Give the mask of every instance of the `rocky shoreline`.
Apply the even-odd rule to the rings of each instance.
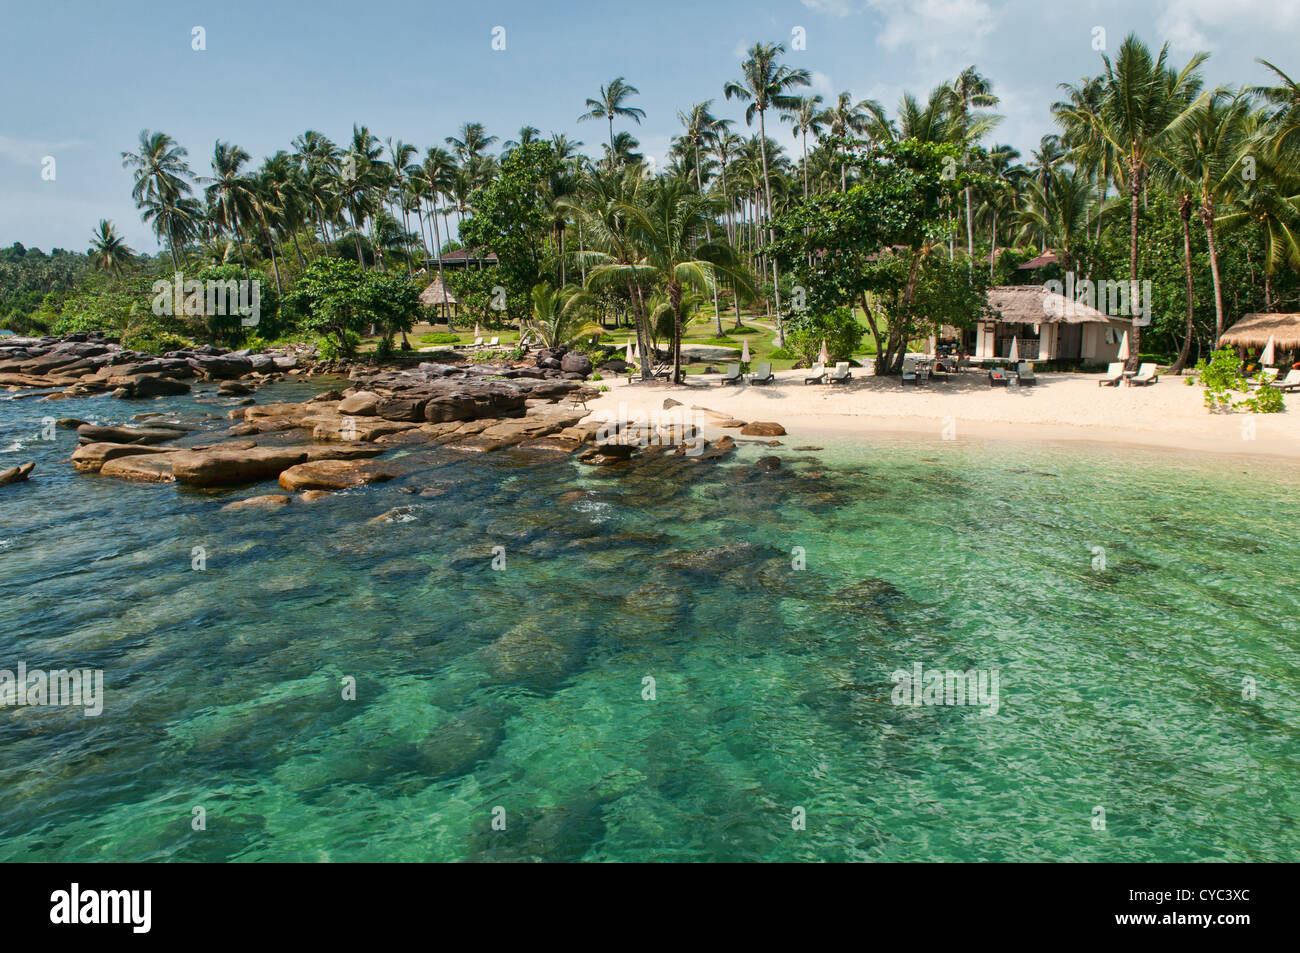
[[[0,346],[0,385],[12,391],[52,390],[42,400],[104,395],[130,400],[186,394],[199,385],[217,384],[216,396],[243,398],[227,415],[228,425],[214,430],[153,414],[139,414],[134,422],[106,426],[66,416],[57,425],[77,431],[80,444],[70,459],[77,471],[121,479],[208,488],[276,481],[282,490],[308,503],[337,491],[407,475],[421,466],[413,450],[440,448],[469,454],[514,449],[550,455],[574,455],[584,464],[633,469],[665,454],[690,462],[719,460],[736,449],[730,436],[711,443],[691,430],[647,431],[623,426],[613,439],[604,438],[604,421],[594,420],[584,403],[597,393],[586,381],[593,368],[585,355],[563,349],[537,351],[530,361],[495,364],[475,363],[474,355],[450,349],[431,355],[440,359],[407,369],[361,364],[325,364],[289,354],[254,354],[207,347],[171,352],[157,358],[122,348],[115,340],[97,335],[74,335],[61,339],[7,339]],[[298,403],[259,403],[251,395],[268,382],[345,371],[350,385]],[[231,505],[280,505],[292,498],[281,493],[249,498]],[[27,479],[31,466],[16,467],[12,481]],[[405,452],[381,460],[398,447]]]

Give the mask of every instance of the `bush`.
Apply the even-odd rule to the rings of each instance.
[[[446,332],[434,332],[436,333],[426,334],[420,338],[420,343],[434,345],[455,345],[460,343],[460,339],[458,335]]]
[[[1195,367],[1196,378],[1204,388],[1204,402],[1211,412],[1232,412],[1238,409],[1244,409],[1254,413],[1276,413],[1285,411],[1283,395],[1279,390],[1266,384],[1260,386],[1255,393],[1242,400],[1234,402],[1233,393],[1249,393],[1249,387],[1242,373],[1241,363],[1235,352],[1229,347],[1214,351],[1209,360],[1202,358]]]
[[[327,361],[334,361],[345,355],[336,338],[328,336],[323,336],[316,341],[318,353],[321,359]],[[347,353],[353,353],[360,344],[360,335],[353,331],[347,331]]]
[[[818,315],[802,312],[793,315],[785,321],[785,347],[803,362],[811,363],[817,358],[824,340],[830,361],[843,361],[849,359],[853,351],[858,348],[865,330],[858,322],[849,308],[841,307],[828,314]]]

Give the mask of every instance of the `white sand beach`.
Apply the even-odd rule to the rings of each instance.
[[[1143,387],[1098,387],[1099,376],[1073,373],[1040,374],[1036,386],[991,388],[983,371],[972,370],[942,382],[933,381],[918,387],[902,386],[897,377],[876,378],[863,368],[845,385],[804,385],[805,370],[780,372],[771,384],[720,386],[716,376],[693,376],[685,386],[610,381],[610,389],[588,404],[597,416],[662,413],[664,398],[672,398],[701,413],[698,422],[709,435],[723,418],[780,423],[794,441],[824,435],[889,432],[908,433],[931,439],[1011,439],[1027,441],[1084,441],[1188,451],[1285,458],[1300,463],[1300,394],[1286,395],[1286,414],[1212,414],[1204,407],[1201,386],[1187,385],[1186,378],[1162,376],[1157,383]]]

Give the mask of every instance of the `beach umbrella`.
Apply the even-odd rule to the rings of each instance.
[[[1127,331],[1125,331],[1122,339],[1117,357],[1117,361],[1125,362],[1130,358],[1130,352],[1129,337]]]
[[[823,339],[818,358],[818,362],[824,365],[829,363],[829,358],[828,351],[825,339]]]
[[[1275,362],[1275,340],[1273,335],[1270,336],[1260,359],[1261,366],[1272,366]]]
[[[1009,356],[1010,362],[1015,363],[1019,361],[1018,342],[1018,338],[1013,338]]]
[[[631,339],[628,339],[626,343],[625,352],[625,361],[628,363],[632,363],[634,358],[633,355],[633,344]]]
[[[748,344],[748,340],[746,337],[743,341],[742,347],[741,362],[743,363],[747,363],[751,360]]]

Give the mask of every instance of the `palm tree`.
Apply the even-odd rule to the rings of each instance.
[[[626,230],[640,255],[634,264],[606,263],[593,269],[588,280],[598,286],[609,283],[631,281],[643,291],[655,284],[663,284],[673,312],[674,383],[681,383],[681,347],[684,296],[689,289],[704,294],[710,291],[718,273],[727,274],[740,283],[749,284],[731,249],[725,242],[703,241],[704,225],[712,210],[710,201],[685,187],[681,180],[671,180],[654,189],[649,202],[622,202],[617,211],[626,221]]]
[[[1179,372],[1187,363],[1194,331],[1192,320],[1192,286],[1190,264],[1190,220],[1193,207],[1198,206],[1208,245],[1215,300],[1216,328],[1215,341],[1222,335],[1224,328],[1223,300],[1215,230],[1216,203],[1227,201],[1236,192],[1240,158],[1249,141],[1246,133],[1250,110],[1248,98],[1220,88],[1202,95],[1183,121],[1174,127],[1159,170],[1161,178],[1177,199],[1183,225],[1188,292],[1188,321],[1185,339],[1176,367]]]
[[[1130,205],[1130,280],[1136,288],[1137,276],[1140,201],[1153,165],[1158,162],[1169,137],[1170,129],[1191,107],[1200,87],[1199,70],[1208,54],[1197,53],[1180,72],[1168,67],[1168,45],[1163,46],[1157,58],[1133,33],[1125,38],[1114,61],[1103,54],[1105,72],[1099,107],[1091,123],[1092,134],[1113,149],[1125,177]],[[1141,326],[1135,322],[1132,330],[1130,366],[1135,368],[1140,358]]]
[[[815,135],[820,135],[824,124],[829,120],[827,114],[819,108],[824,100],[819,94],[811,97],[798,97],[794,106],[782,112],[781,118],[786,121],[792,123],[795,137],[802,137],[803,167],[803,195],[806,200],[809,194],[808,179],[808,159],[807,136],[810,131]]]
[[[238,145],[217,141],[214,146],[213,157],[211,162],[212,176],[199,178],[198,182],[207,183],[205,193],[212,219],[220,234],[231,234],[234,238],[247,276],[248,267],[243,248],[242,225],[252,220],[255,184],[244,175],[243,167],[250,159],[249,154]]]
[[[1269,150],[1269,157],[1274,160],[1287,155],[1293,163],[1300,154],[1300,85],[1275,65],[1262,59],[1258,61],[1276,75],[1280,81],[1278,85],[1253,87],[1248,91],[1254,95],[1258,95],[1276,109],[1270,113],[1265,137]]]
[[[1027,193],[1028,205],[1020,214],[1021,231],[1019,241],[1035,241],[1044,250],[1050,247],[1057,249],[1062,266],[1067,272],[1074,269],[1074,251],[1080,239],[1086,236],[1085,214],[1090,197],[1091,185],[1084,175],[1073,170],[1059,168],[1049,187],[1045,188],[1036,181],[1030,181]]]
[[[874,100],[865,100],[853,105],[850,94],[843,90],[839,95],[835,104],[824,113],[830,135],[843,140],[851,139],[868,133],[871,127],[869,116],[883,116],[884,110],[880,103]],[[841,191],[847,191],[847,158],[840,152],[840,173]],[[837,151],[843,147],[837,147]]]
[[[133,261],[134,253],[117,232],[112,222],[102,218],[92,235],[91,244],[88,254],[92,259],[97,269],[116,275],[121,274],[123,267]]]
[[[568,344],[586,331],[591,325],[588,316],[592,300],[591,296],[579,286],[569,285],[554,289],[548,282],[541,282],[532,288],[532,314],[529,325],[545,347],[552,349]]]
[[[960,73],[950,86],[956,103],[957,121],[966,128],[967,145],[974,145],[991,124],[992,117],[981,117],[981,121],[973,121],[971,110],[975,108],[988,108],[998,105],[999,99],[992,91],[992,83],[977,72],[976,67],[972,65]],[[968,238],[968,256],[973,262],[974,248],[974,239],[971,185],[965,188],[966,215]]]
[[[615,78],[607,85],[600,87],[598,98],[590,98],[586,99],[587,112],[578,117],[579,121],[599,119],[607,119],[609,127],[609,158],[611,166],[618,151],[615,147],[615,137],[613,129],[614,116],[634,120],[638,125],[646,115],[642,108],[624,105],[632,95],[639,95],[639,90],[629,84],[621,76]]]
[[[469,195],[487,178],[488,169],[484,166],[487,157],[483,154],[499,138],[487,134],[484,125],[480,123],[464,123],[461,128],[459,137],[449,136],[444,139],[459,163],[458,175],[453,185],[453,194],[456,201],[459,222],[467,212]]]
[[[1257,178],[1242,182],[1228,209],[1217,220],[1227,228],[1255,225],[1263,242],[1265,310],[1273,311],[1272,279],[1279,265],[1286,264],[1300,268],[1300,182],[1295,173],[1261,158],[1257,162]]]
[[[808,87],[812,81],[808,70],[802,68],[792,69],[776,62],[785,51],[784,45],[757,43],[750,48],[747,59],[742,63],[742,78],[738,81],[729,81],[724,86],[724,95],[728,100],[735,98],[749,103],[745,116],[747,125],[752,125],[754,116],[758,115],[762,166],[762,181],[768,221],[771,217],[771,193],[766,144],[765,113],[770,108],[791,109],[797,101],[791,91],[797,87]]]
[[[133,198],[144,213],[145,220],[152,222],[159,237],[166,238],[176,271],[180,270],[176,246],[178,240],[189,236],[198,213],[197,203],[187,197],[191,194],[190,170],[184,158],[188,152],[165,133],[142,130],[139,136],[139,152],[122,152],[123,167],[132,169],[134,176]]]

